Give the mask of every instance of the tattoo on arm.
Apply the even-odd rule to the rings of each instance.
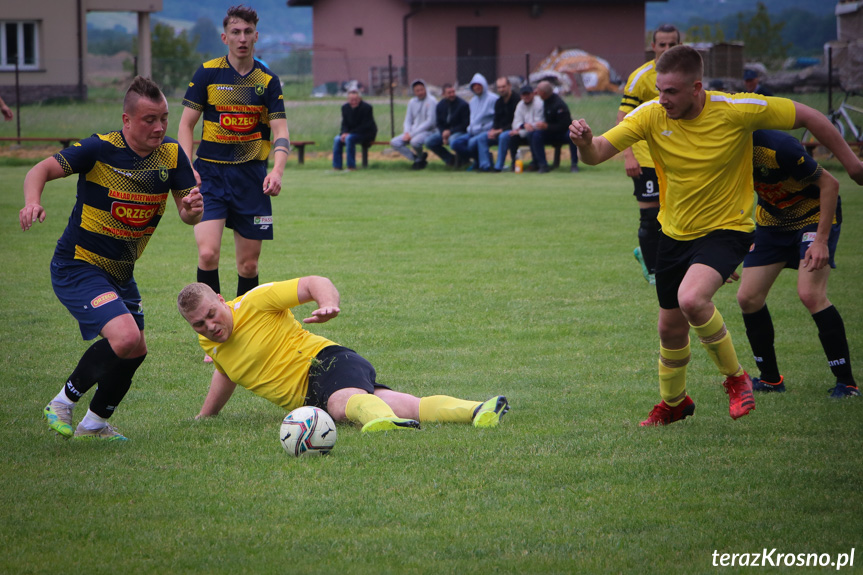
[[[278,138],[274,143],[274,152],[282,152],[286,154],[286,155],[290,153],[290,141],[286,138]]]

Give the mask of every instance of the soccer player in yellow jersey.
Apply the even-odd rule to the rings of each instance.
[[[354,351],[308,331],[294,318],[290,308],[313,301],[319,306],[303,323],[324,323],[340,314],[338,291],[329,279],[317,276],[308,276],[288,281],[264,284],[228,303],[204,283],[187,285],[178,295],[178,310],[198,334],[201,347],[212,357],[215,368],[208,393],[197,418],[217,415],[229,400],[238,384],[289,411],[306,404],[323,408],[337,421],[347,420],[361,424],[363,432],[418,428],[421,422],[451,422],[472,423],[477,427],[495,427],[510,407],[504,396],[496,396],[484,402],[469,401],[441,395],[420,398],[393,390],[377,382],[375,370],[370,363]]]
[[[640,224],[638,232],[639,247],[634,250],[635,259],[640,263],[645,280],[651,285],[655,284],[655,268],[656,252],[660,233],[657,218],[659,210],[659,187],[655,169],[647,144],[641,141],[624,150],[625,172],[634,182],[634,195],[637,200],[640,213]],[[680,44],[680,33],[674,25],[666,24],[661,26],[654,32],[651,47],[656,57],[633,71],[626,82],[616,122],[620,123],[627,114],[645,102],[657,98],[655,63],[667,49]]]
[[[584,161],[591,166],[607,160],[638,141],[646,140],[655,163],[660,187],[660,209],[658,217],[662,233],[658,247],[656,286],[660,308],[658,326],[660,341],[659,378],[661,400],[640,425],[665,425],[694,414],[694,403],[686,392],[686,366],[690,358],[689,331],[694,329],[706,351],[726,379],[724,385],[729,397],[731,418],[737,419],[755,408],[750,378],[740,365],[724,320],[712,302],[713,295],[733,274],[752,244],[754,225],[752,218],[754,203],[752,164],[752,131],[764,128],[789,130],[806,126],[825,146],[839,150],[841,136],[821,113],[791,100],[747,94],[734,95],[705,91],[702,81],[703,63],[697,50],[684,45],[668,49],[656,63],[659,98],[645,103],[626,116],[622,122],[601,136],[594,136],[584,118],[572,122],[570,135]],[[844,152],[837,156],[855,180],[863,183],[863,171],[857,158]]]

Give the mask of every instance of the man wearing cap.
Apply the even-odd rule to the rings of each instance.
[[[423,145],[428,137],[435,133],[435,115],[436,99],[428,94],[423,80],[417,79],[411,85],[415,96],[409,101],[403,127],[403,133],[397,136],[391,140],[391,146],[402,155],[413,162],[413,169],[424,169],[427,164],[427,153],[422,151]]]
[[[744,83],[745,87],[744,91],[758,94],[766,96],[773,96],[773,93],[769,90],[763,87],[760,82],[760,76],[757,70],[747,69],[744,72]]]
[[[503,171],[505,156],[504,150],[509,150],[514,158],[520,145],[529,144],[528,135],[536,129],[537,123],[544,121],[544,104],[542,99],[536,97],[532,86],[525,84],[520,89],[520,101],[516,107],[510,131],[504,131],[500,137],[499,147],[500,153],[495,167],[495,171]],[[514,169],[514,163],[511,169]]]

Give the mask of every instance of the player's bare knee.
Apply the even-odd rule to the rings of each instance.
[[[248,261],[238,262],[237,265],[237,270],[239,275],[243,277],[250,278],[255,278],[258,274],[258,260],[246,260]]]
[[[808,290],[798,289],[798,295],[802,304],[806,307],[810,314],[813,314],[823,310],[830,306],[830,302],[824,293],[819,290]]]
[[[127,359],[137,357],[147,353],[147,347],[143,336],[141,332],[137,330],[129,330],[110,336],[108,339],[112,349],[117,356],[123,359]]]
[[[740,289],[737,294],[737,302],[742,312],[746,314],[754,313],[761,309],[764,305],[766,300],[758,294],[747,293]]]

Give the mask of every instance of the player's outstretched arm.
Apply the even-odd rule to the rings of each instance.
[[[591,129],[584,119],[579,119],[572,122],[569,128],[570,139],[578,148],[580,156],[586,165],[596,165],[605,161],[616,155],[619,151],[615,148],[602,136],[594,137]]]
[[[237,385],[227,376],[215,369],[211,382],[210,387],[201,409],[195,419],[216,416],[226,404],[231,397]]]
[[[311,317],[304,319],[303,323],[323,323],[337,316],[340,312],[340,295],[333,283],[327,278],[319,276],[308,276],[298,279],[298,300],[303,304],[314,300],[319,308],[312,312]]]
[[[798,102],[794,102],[796,114],[794,128],[806,127],[820,143],[829,149],[842,164],[852,179],[859,185],[863,185],[863,164],[841,135],[826,117],[819,111]]]
[[[41,199],[45,184],[49,181],[65,177],[65,172],[57,160],[53,156],[45,159],[30,169],[25,177],[23,188],[24,192],[25,206],[19,211],[19,219],[22,230],[27,231],[38,219],[40,223],[44,221],[46,216],[44,209],[41,204]]]

